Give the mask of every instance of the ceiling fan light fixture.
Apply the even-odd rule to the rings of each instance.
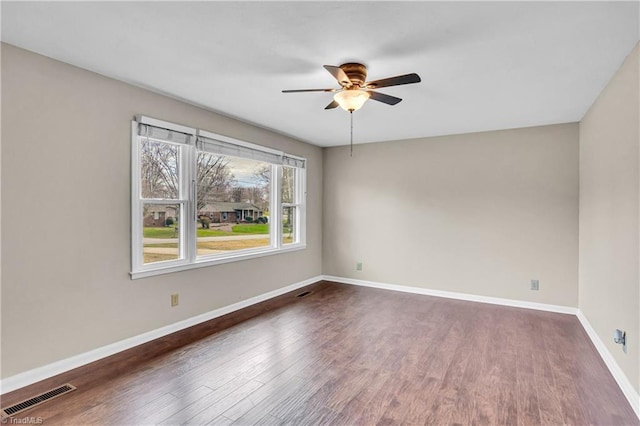
[[[337,92],[334,96],[334,100],[338,103],[340,107],[346,111],[352,112],[357,110],[361,108],[365,102],[369,99],[370,93],[366,91],[358,89],[351,90],[344,90]]]

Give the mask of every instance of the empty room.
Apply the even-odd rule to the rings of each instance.
[[[86,425],[375,425],[379,424],[640,425],[640,2],[529,2],[273,1],[43,2],[1,1],[0,395],[3,424]]]

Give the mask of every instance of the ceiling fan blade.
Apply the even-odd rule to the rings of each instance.
[[[421,82],[421,78],[415,73],[409,74],[387,78],[373,81],[365,83],[365,88],[374,89],[384,87],[394,86]]]
[[[282,93],[291,93],[310,92],[334,92],[340,89],[295,89],[293,90],[282,90]]]
[[[348,87],[352,86],[352,82],[344,71],[339,67],[328,65],[324,65],[324,67],[339,83],[343,87]]]
[[[392,96],[381,93],[380,92],[368,91],[370,95],[370,99],[371,99],[390,105],[395,105],[401,101],[402,101],[402,99],[397,97]]]
[[[332,109],[333,109],[339,106],[339,105],[335,100],[333,101],[325,107],[325,110]]]

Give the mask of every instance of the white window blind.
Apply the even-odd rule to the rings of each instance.
[[[247,147],[234,144],[201,136],[198,136],[196,145],[199,150],[215,154],[237,157],[276,164],[280,164],[282,155],[272,152],[258,150]]]
[[[282,157],[282,165],[288,166],[290,167],[305,168],[306,166],[305,160],[295,157],[291,157],[284,154]]]
[[[197,147],[199,150],[215,154],[237,157],[280,165],[287,165],[291,167],[305,168],[305,160],[290,156],[282,152],[256,149],[251,147],[214,139],[202,136],[198,136],[197,141]]]
[[[146,124],[139,124],[139,135],[153,139],[157,139],[170,142],[182,144],[189,144],[191,139],[193,135],[184,133],[169,129],[153,126]]]
[[[148,123],[159,121],[139,116],[138,134],[152,139],[156,139],[179,144],[190,144],[196,141],[196,147],[202,151],[220,155],[224,155],[298,168],[306,168],[306,160],[280,151],[263,147],[221,136],[217,138],[211,133],[182,126],[175,125],[175,129],[161,127]],[[188,132],[193,129],[193,133]]]

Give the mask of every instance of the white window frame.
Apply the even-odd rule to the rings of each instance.
[[[131,183],[131,266],[130,277],[134,279],[210,266],[299,250],[306,248],[306,159],[281,152],[276,150],[214,133],[143,116],[138,116],[131,122],[132,138],[131,162],[132,166]],[[286,244],[282,243],[281,177],[283,164],[272,164],[270,195],[270,242],[269,246],[202,256],[197,256],[197,220],[195,220],[197,197],[195,185],[197,148],[196,139],[199,135],[225,143],[286,158],[300,160],[305,167],[295,167],[296,213],[296,230],[297,242]],[[139,125],[144,124],[192,135],[188,144],[180,144],[180,186],[182,190],[178,200],[150,200],[141,198]],[[143,206],[150,203],[183,205],[179,223],[180,254],[179,259],[143,264]]]
[[[283,215],[283,211],[285,207],[294,207],[296,213],[294,219],[294,230],[293,234],[295,239],[292,243],[282,243],[284,235],[282,228],[278,236],[282,245],[287,247],[293,245],[298,244],[305,229],[301,225],[306,219],[304,216],[305,209],[303,208],[304,200],[304,193],[303,188],[307,187],[303,179],[305,178],[304,173],[300,173],[298,168],[294,168],[294,187],[293,202],[289,203],[283,202],[280,198],[278,206],[281,218]],[[281,167],[278,172],[279,179],[282,179],[283,171],[283,167]],[[281,192],[280,190],[277,197],[281,197]],[[281,219],[278,223],[282,224]]]

